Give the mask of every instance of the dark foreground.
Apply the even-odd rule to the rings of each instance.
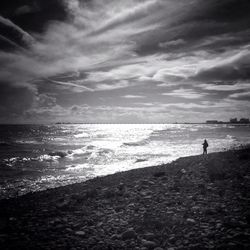
[[[91,180],[86,182],[28,195],[16,199],[0,201],[1,216],[0,221],[0,249],[110,249],[153,249],[157,250],[166,249],[250,249],[250,149],[244,149],[226,152],[210,154],[206,157],[198,156],[182,158],[170,164],[154,167],[129,171]]]

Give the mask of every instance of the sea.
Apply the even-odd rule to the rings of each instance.
[[[158,165],[168,163],[180,157],[202,154],[202,144],[205,138],[209,143],[208,153],[222,151],[250,143],[250,125],[230,124],[54,124],[52,125],[0,125],[0,199],[14,197],[28,193],[84,181],[98,176],[102,176],[132,169]]]

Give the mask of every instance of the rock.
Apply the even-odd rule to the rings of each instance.
[[[122,233],[122,239],[124,240],[137,238],[137,236],[136,232],[132,229],[128,229],[128,230]]]
[[[88,198],[86,199],[90,198],[94,198],[98,195],[98,191],[94,188],[86,190],[85,195],[84,199],[85,198]]]
[[[179,184],[178,183],[174,183],[174,184],[172,187],[171,185],[169,189],[172,191],[179,192],[180,190]]]
[[[121,239],[120,238],[121,236],[117,234],[113,234],[110,238],[111,238],[111,240]]]
[[[181,169],[180,171],[183,175],[184,173],[185,175],[186,171],[185,169]]]
[[[174,243],[176,241],[176,237],[175,236],[171,236],[169,239],[170,244],[171,243]]]
[[[208,208],[204,211],[205,215],[212,215],[216,214],[216,211],[213,209]]]
[[[146,186],[150,183],[149,182],[148,180],[141,180],[141,184]]]
[[[152,175],[155,177],[156,177],[156,178],[165,176],[165,172],[163,171],[158,171],[160,172],[156,172]]]
[[[143,191],[141,191],[140,194],[140,196],[147,196],[147,192]]]
[[[125,189],[125,184],[121,182],[122,183],[119,183],[118,187],[119,191],[124,191]]]
[[[192,209],[193,211],[197,211],[201,209],[200,208],[199,206],[193,206]]]
[[[76,231],[75,234],[79,236],[85,236],[87,234],[83,231]]]
[[[115,206],[114,209],[116,212],[120,212],[120,211],[124,210],[124,205],[117,205],[119,206]]]
[[[219,228],[223,225],[221,223],[217,223],[216,226],[216,228]]]
[[[145,238],[147,240],[151,240],[155,238],[155,234],[151,233],[147,233],[145,234],[144,234],[143,238]]]
[[[245,215],[247,223],[250,225],[250,212],[249,212]]]
[[[156,243],[152,241],[144,240],[142,240],[142,245],[148,249],[154,249],[156,247]]]
[[[131,203],[127,205],[127,208],[132,209],[136,206],[135,205],[134,203]]]
[[[10,216],[9,221],[17,221],[17,218],[13,217],[11,217]]]
[[[155,185],[155,183],[156,182],[152,181],[147,182],[151,185]]]
[[[187,222],[191,223],[195,223],[195,220],[190,218],[189,219],[188,217]]]
[[[116,194],[115,190],[114,190],[110,188],[104,188],[103,191],[103,197],[107,199],[108,199],[112,198],[116,196]]]
[[[0,230],[2,230],[6,228],[8,223],[8,219],[5,217],[0,217]]]
[[[68,199],[66,199],[62,201],[57,203],[56,206],[58,209],[62,209],[68,207],[70,204],[70,200]]]

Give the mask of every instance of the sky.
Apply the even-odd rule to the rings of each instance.
[[[18,0],[14,1],[0,0],[0,123],[36,123],[71,122],[96,123],[162,123],[185,122],[202,122],[213,119],[226,121],[233,117],[250,117],[250,0],[125,0]]]

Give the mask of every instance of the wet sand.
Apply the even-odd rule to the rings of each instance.
[[[86,182],[48,190],[27,195],[13,199],[0,201],[0,249],[103,249],[135,249],[142,250],[153,249],[157,250],[166,249],[172,250],[191,249],[250,249],[250,147],[243,149],[211,154],[181,158],[169,164],[141,169],[132,170],[90,180]]]

